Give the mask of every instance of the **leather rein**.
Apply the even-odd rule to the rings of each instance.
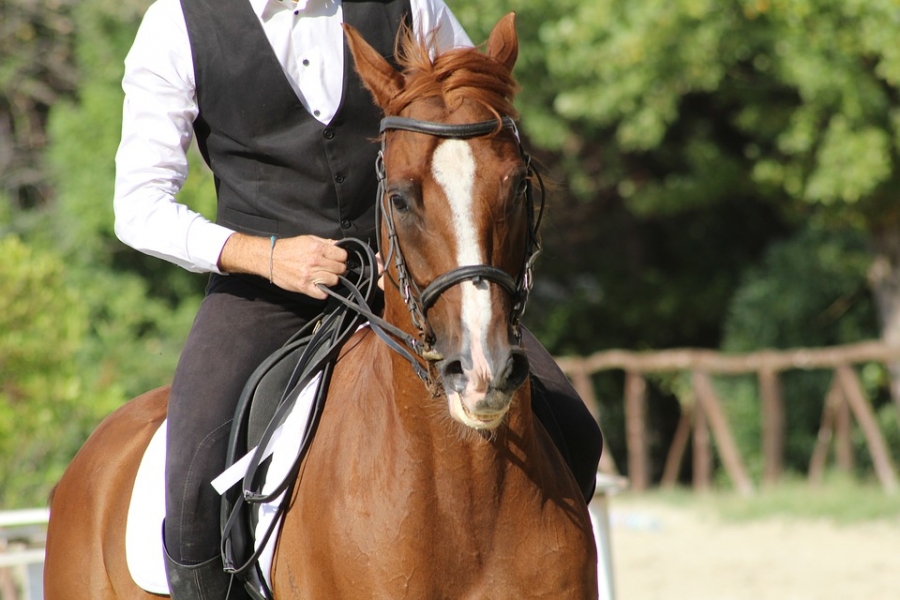
[[[544,183],[522,144],[514,121],[510,118],[462,124],[447,124],[389,115],[381,120],[382,145],[375,163],[378,186],[376,201],[377,247],[382,250],[381,227],[382,221],[387,229],[388,243],[387,252],[383,253],[385,265],[393,258],[397,273],[396,281],[385,271],[386,277],[401,293],[418,336],[411,336],[355,302],[353,308],[368,318],[375,332],[393,349],[405,357],[412,365],[417,375],[436,396],[440,393],[440,386],[433,372],[433,365],[444,358],[434,346],[436,341],[426,313],[446,290],[465,281],[495,283],[507,292],[512,300],[509,324],[517,338],[521,340],[521,321],[533,283],[533,265],[541,249],[538,232],[544,209]],[[450,139],[468,139],[496,134],[503,129],[511,129],[518,143],[520,156],[526,168],[525,191],[527,218],[526,246],[522,266],[518,275],[514,276],[499,268],[486,264],[461,266],[441,275],[420,290],[410,275],[397,238],[392,204],[385,201],[386,172],[384,163],[385,131],[401,130]],[[535,179],[540,189],[540,200],[536,209],[533,197],[533,183]],[[428,365],[426,369],[415,357],[421,358]],[[320,286],[322,290],[334,297],[328,288]],[[347,300],[338,298],[349,305]]]

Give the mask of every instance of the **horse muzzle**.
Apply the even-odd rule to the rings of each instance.
[[[520,388],[527,378],[529,371],[529,362],[522,348],[515,347],[494,353],[490,357],[467,352],[458,356],[444,359],[438,366],[452,417],[464,425],[479,430],[495,429],[501,424],[511,405],[514,392]]]

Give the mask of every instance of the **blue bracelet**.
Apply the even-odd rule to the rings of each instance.
[[[269,282],[273,284],[273,269],[274,249],[277,238],[274,234],[270,238],[271,243],[270,250],[269,278]]]

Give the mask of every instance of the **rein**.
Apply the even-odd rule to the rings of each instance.
[[[519,151],[526,168],[527,235],[523,264],[518,277],[487,264],[461,266],[437,277],[420,291],[410,276],[398,242],[391,204],[385,202],[384,139],[376,161],[378,188],[376,211],[379,222],[377,246],[382,249],[380,221],[383,220],[388,232],[388,251],[385,262],[393,257],[399,281],[388,278],[402,293],[419,337],[410,335],[373,312],[369,304],[378,275],[375,253],[367,243],[351,238],[339,242],[354,258],[354,265],[334,289],[318,285],[333,301],[319,320],[297,333],[278,354],[278,360],[298,348],[303,348],[282,393],[274,415],[266,427],[253,454],[240,490],[230,490],[223,498],[221,518],[223,531],[221,551],[226,572],[240,576],[256,598],[271,599],[272,595],[264,581],[258,561],[264,543],[272,534],[280,519],[274,518],[258,549],[254,550],[250,530],[249,507],[274,500],[292,485],[305,455],[323,407],[325,389],[338,352],[364,317],[380,339],[409,362],[435,398],[442,391],[440,379],[434,375],[434,364],[443,358],[434,347],[434,338],[426,313],[446,290],[465,281],[496,283],[509,294],[513,302],[509,325],[521,341],[521,320],[532,284],[533,264],[540,251],[538,231],[544,208],[544,186],[540,175],[533,169],[529,155],[524,151],[514,122],[507,116],[501,120],[458,125],[452,125],[398,117],[385,117],[381,123],[381,131],[404,130],[445,138],[464,139],[486,136],[506,128],[511,129],[519,142]],[[278,427],[293,407],[298,393],[321,370],[323,374],[303,440],[287,476],[269,492],[262,493],[264,452]],[[541,191],[540,206],[536,212],[532,194],[532,177],[538,181]],[[235,430],[229,443],[228,466],[237,459]],[[276,511],[279,516],[285,512],[290,495],[286,495]],[[245,396],[256,388],[247,385],[238,406],[246,406]],[[273,367],[267,361],[257,370],[263,372]],[[305,334],[309,339],[305,346],[299,344]],[[357,314],[348,315],[348,308]]]

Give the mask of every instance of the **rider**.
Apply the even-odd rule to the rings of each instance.
[[[472,44],[444,0],[158,0],[148,9],[125,63],[123,132],[116,160],[116,233],[125,244],[195,272],[211,273],[206,293],[183,350],[172,384],[168,413],[165,539],[167,574],[173,599],[223,598],[229,583],[219,555],[219,497],[208,482],[223,470],[230,424],[244,384],[257,366],[322,309],[324,295],[315,284],[335,285],[348,256],[334,241],[348,237],[374,241],[376,182],[373,169],[380,112],[363,88],[343,40],[341,22],[355,26],[368,42],[390,59],[400,24],[405,21],[417,32],[434,32],[428,39],[434,51]],[[547,352],[525,331],[535,390],[535,411],[567,458],[586,497],[591,492],[602,443],[597,425]],[[217,221],[213,223],[174,200],[188,173],[186,151],[194,137],[214,174],[218,199]],[[243,597],[243,590],[232,589],[232,598]]]

